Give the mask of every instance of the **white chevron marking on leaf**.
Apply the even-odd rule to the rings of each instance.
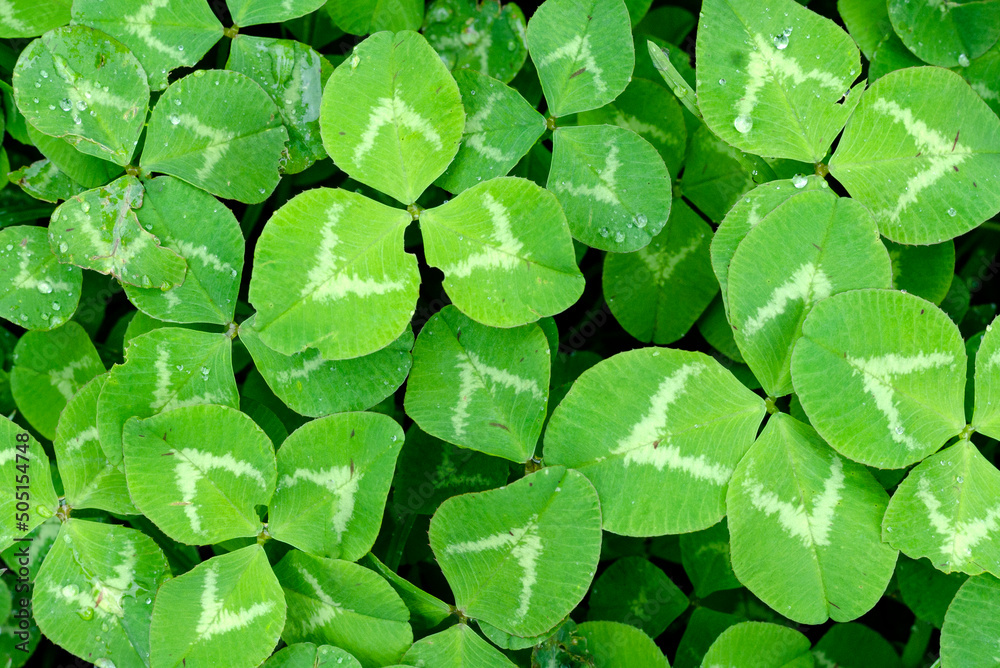
[[[177,48],[169,46],[158,38],[153,32],[152,25],[157,11],[169,5],[170,0],[149,0],[134,14],[126,16],[121,19],[126,31],[140,39],[150,48],[174,59],[178,55]]]
[[[521,583],[521,591],[518,598],[519,604],[515,612],[517,619],[523,619],[529,609],[533,588],[537,581],[537,565],[542,552],[542,544],[536,523],[538,515],[533,515],[525,526],[477,540],[458,543],[448,546],[445,551],[449,554],[466,554],[499,549],[513,544],[511,554],[517,561],[523,572]]]
[[[443,146],[440,136],[431,123],[413,109],[404,101],[398,97],[379,99],[377,104],[372,108],[366,127],[362,134],[360,143],[355,147],[353,157],[354,163],[360,163],[371,150],[382,128],[388,125],[405,128],[419,135],[436,150],[441,151]]]
[[[306,480],[326,489],[335,495],[338,499],[337,508],[332,518],[332,525],[337,535],[337,540],[340,542],[354,513],[356,497],[363,474],[349,466],[333,466],[324,470],[297,469],[291,476],[287,475],[282,478],[282,485],[286,487],[293,486],[300,480]]]
[[[917,202],[919,194],[965,160],[972,151],[968,147],[958,142],[957,138],[948,138],[941,133],[932,129],[923,121],[915,118],[911,110],[902,108],[896,102],[879,98],[873,105],[873,109],[891,117],[894,122],[902,124],[907,133],[913,138],[920,154],[928,160],[928,166],[908,179],[906,186],[893,208],[880,211],[878,216],[886,216],[895,221],[899,221],[900,216],[908,206]]]
[[[941,512],[941,502],[934,496],[927,478],[921,478],[918,482],[917,496],[924,504],[928,511],[928,518],[931,525],[944,539],[941,544],[941,553],[953,565],[966,563],[972,557],[972,549],[1000,528],[1000,504],[989,510],[984,517],[954,522]]]
[[[485,123],[491,114],[496,103],[502,96],[498,93],[488,96],[482,107],[475,113],[468,117],[464,131],[466,144],[481,155],[496,162],[504,162],[510,159],[507,153],[495,146],[490,146],[485,143]]]
[[[196,632],[200,639],[207,640],[217,635],[244,628],[250,624],[253,620],[265,614],[275,606],[273,601],[256,602],[249,607],[234,611],[225,609],[223,600],[218,598],[217,585],[218,574],[215,569],[210,567],[205,576],[205,583],[201,595],[201,603],[202,609],[196,628]]]
[[[650,465],[661,471],[665,468],[684,472],[698,480],[708,481],[718,485],[725,485],[733,473],[731,468],[710,461],[703,455],[694,456],[686,455],[672,442],[669,427],[669,409],[684,392],[688,381],[703,370],[702,365],[686,364],[661,382],[655,394],[651,397],[649,410],[632,428],[628,436],[620,440],[611,454],[624,454],[624,464]]]
[[[327,209],[327,220],[320,232],[321,236],[320,244],[316,254],[316,264],[307,272],[307,282],[299,294],[303,298],[311,296],[315,301],[334,301],[351,294],[361,297],[366,297],[403,289],[404,285],[399,281],[388,281],[380,282],[370,278],[360,278],[357,273],[348,274],[337,265],[344,260],[334,252],[341,241],[335,230],[344,209],[342,205],[334,203]]]
[[[766,490],[763,484],[749,478],[744,481],[744,489],[749,493],[753,506],[768,516],[777,515],[780,524],[787,533],[802,540],[805,547],[818,546],[827,546],[831,543],[829,535],[835,511],[845,484],[842,461],[838,455],[833,454],[830,466],[830,477],[825,480],[822,492],[811,499],[812,510],[808,513],[803,502],[793,503],[780,500],[776,494]]]
[[[611,144],[608,149],[604,167],[599,173],[597,182],[594,186],[581,185],[565,182],[558,182],[553,184],[554,189],[566,191],[578,196],[584,196],[592,198],[604,203],[617,206],[622,204],[615,191],[617,170],[623,165],[618,158],[619,150],[617,145]]]
[[[928,354],[921,351],[918,355],[904,356],[893,353],[864,359],[848,356],[848,361],[854,368],[852,375],[862,374],[864,390],[874,398],[876,406],[887,419],[889,431],[893,441],[904,445],[911,450],[917,449],[922,446],[905,432],[894,396],[893,380],[898,376],[941,367],[953,363],[953,357],[944,353],[936,352]]]
[[[312,589],[318,604],[316,608],[309,617],[301,622],[303,632],[308,633],[323,626],[338,615],[347,612],[354,612],[351,610],[347,610],[339,603],[333,600],[331,596],[324,591],[316,577],[302,565],[296,563],[296,568],[305,581]]]
[[[593,55],[589,35],[577,35],[568,42],[554,51],[541,58],[539,67],[545,67],[558,60],[570,59],[574,66],[580,64],[585,71],[591,75],[593,84],[599,93],[603,93],[607,90],[607,86],[603,80],[603,72]]]
[[[230,454],[219,455],[190,448],[172,451],[178,459],[175,468],[175,481],[182,496],[181,501],[186,503],[183,508],[194,532],[202,533],[201,519],[198,510],[199,506],[195,502],[197,494],[197,484],[207,472],[216,469],[221,469],[239,477],[244,476],[251,478],[261,487],[266,489],[266,482],[263,475],[248,463],[236,459]]]
[[[822,270],[812,263],[807,263],[800,266],[786,282],[774,290],[767,304],[758,308],[754,316],[747,320],[740,329],[745,336],[752,336],[762,329],[768,322],[784,313],[791,301],[802,301],[804,305],[828,297],[832,292],[832,286],[828,277]]]
[[[476,269],[499,269],[508,270],[513,269],[521,260],[520,254],[524,246],[513,234],[509,214],[505,206],[488,193],[483,193],[482,202],[491,217],[493,224],[492,240],[496,247],[484,244],[480,252],[471,254],[463,260],[443,269],[446,277],[466,278]]]
[[[747,67],[748,80],[744,95],[736,101],[736,116],[750,118],[758,102],[758,95],[768,81],[781,80],[790,80],[793,87],[815,80],[821,87],[845,94],[849,85],[840,78],[828,72],[816,69],[806,71],[793,57],[774,47],[772,41],[758,34],[753,37],[756,49],[751,51]]]

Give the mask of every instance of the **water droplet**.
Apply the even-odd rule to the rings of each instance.
[[[625,240],[625,236],[623,232],[619,231],[616,231],[615,236],[615,240],[617,243],[621,243]]]
[[[737,131],[743,134],[749,133],[753,126],[752,119],[747,115],[739,115],[734,120],[734,126]]]
[[[351,67],[352,69],[356,69],[360,62],[360,57],[356,54],[354,55],[353,55],[350,61]]]
[[[79,587],[75,584],[70,584],[62,587],[62,593],[65,598],[72,598],[76,596],[79,592]]]
[[[61,309],[61,305],[57,302],[52,302],[51,307],[54,311],[58,311]]]
[[[182,101],[179,99],[175,99],[174,102],[175,106],[180,106],[182,105]]]
[[[84,201],[81,204],[81,209],[84,213],[88,213],[90,210],[91,206],[88,202]]]
[[[64,98],[59,101],[59,106],[65,111],[70,111],[72,108],[72,102],[68,99]]]
[[[947,210],[947,214],[951,217],[956,217],[957,213],[956,209],[952,207]]]
[[[901,426],[897,426],[894,430],[897,435],[902,435],[904,432],[904,428]]]
[[[38,291],[43,294],[51,294],[53,291],[53,287],[48,282],[44,281],[40,281],[37,285]]]
[[[170,119],[171,124],[177,126],[180,122],[180,118],[176,115],[172,115],[171,114]]]
[[[638,213],[633,219],[636,226],[641,229],[645,227],[648,221],[646,214]]]
[[[94,609],[90,607],[86,607],[77,613],[80,618],[86,621],[93,619],[94,613]]]
[[[795,188],[799,189],[803,188],[807,185],[808,181],[807,177],[801,174],[797,174],[792,177],[792,183]]]
[[[65,242],[61,242],[59,246],[59,249],[61,253],[66,253],[68,250],[68,244]]]
[[[783,36],[788,37],[790,36],[793,30],[791,27],[786,27],[783,31]]]
[[[610,230],[606,227],[601,227],[599,230],[599,235],[604,238],[608,237],[610,233]]]
[[[964,477],[962,476],[958,476],[957,475],[956,480],[959,483],[963,483],[964,481]]]
[[[80,111],[84,111],[87,109],[87,105],[85,101],[81,100],[78,100],[76,104],[76,108]]]
[[[963,53],[958,55],[958,61],[959,65],[963,67],[968,67],[970,64],[970,59]]]
[[[180,45],[177,47],[178,51],[184,52],[184,46],[182,45]]]
[[[726,84],[726,80],[724,78],[720,78],[719,81],[719,85],[724,85]]]
[[[48,74],[46,70],[42,70],[41,69],[40,74],[42,77],[43,78],[48,78],[49,75]]]
[[[777,49],[781,50],[785,49],[788,45],[789,40],[787,35],[783,33],[782,34],[774,36],[773,39],[774,44]]]

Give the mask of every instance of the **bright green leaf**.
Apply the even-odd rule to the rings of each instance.
[[[135,55],[148,77],[150,86],[154,91],[166,88],[170,71],[179,67],[194,67],[223,34],[223,28],[207,3],[202,0],[150,0],[138,3],[133,0],[74,0],[72,10],[73,22],[102,31],[118,40]]]
[[[87,191],[71,198],[53,212],[49,230],[49,242],[60,261],[114,276],[124,283],[149,288],[165,290],[181,285],[185,280],[187,265],[185,259],[169,248],[163,247],[160,240],[140,223],[135,212],[143,204],[144,188],[134,176],[124,176],[108,185]]]
[[[47,135],[65,138],[83,153],[110,160],[119,165],[129,164],[145,122],[150,93],[145,73],[138,61],[125,46],[104,33],[84,26],[70,26],[51,31],[32,42],[20,55],[12,78],[18,107],[31,125]]]
[[[299,173],[326,155],[320,134],[320,105],[323,87],[322,66],[323,57],[310,47],[295,41],[239,35],[232,42],[226,68],[246,75],[259,84],[275,103],[288,134],[288,157],[281,170],[287,174]]]
[[[119,514],[132,515],[141,514],[131,501],[124,473],[109,462],[100,446],[97,425],[97,400],[107,378],[101,375],[87,383],[74,395],[60,415],[53,442],[54,449],[67,504],[73,509],[96,508]]]
[[[813,12],[793,0],[775,0],[765,4],[743,0],[709,0],[704,4],[698,27],[696,58],[698,65],[697,103],[709,128],[723,140],[741,150],[768,157],[787,158],[811,163],[821,161],[857,104],[863,82],[852,91],[852,84],[861,70],[860,55],[852,39],[832,21]]]
[[[494,625],[503,631],[520,636],[537,635],[555,626],[581,601],[595,573],[601,545],[601,512],[594,488],[580,473],[560,467],[547,467],[502,489],[453,497],[441,505],[430,524],[430,542],[436,558],[455,595],[456,605],[465,615]]]
[[[251,203],[264,202],[280,180],[278,169],[288,137],[278,109],[264,90],[250,78],[237,72],[217,70],[197,70],[192,74],[171,84],[159,99],[150,117],[141,163],[143,171],[172,175],[220,197]]]
[[[647,79],[633,78],[625,91],[612,102],[596,110],[580,113],[578,117],[581,125],[608,124],[630,129],[655,147],[663,159],[670,174],[675,175],[679,173],[685,154],[687,142],[687,130],[682,112],[675,95],[661,85]]]
[[[829,189],[820,189],[794,197],[779,205],[750,230],[733,255],[728,274],[729,320],[742,355],[769,396],[783,396],[792,392],[790,369],[792,347],[802,332],[802,323],[814,303],[833,294],[861,288],[890,288],[892,275],[890,258],[879,237],[876,221],[864,206],[849,198],[838,198]]]
[[[616,98],[626,87],[633,71],[635,59],[631,35],[629,13],[622,0],[546,0],[534,13],[527,27],[527,45],[541,81],[550,114],[557,117],[601,107]]]
[[[131,302],[150,316],[163,321],[215,323],[225,325],[233,320],[243,264],[244,239],[237,220],[229,208],[205,192],[173,177],[165,176],[145,181],[142,206],[134,211],[139,224],[158,239],[163,247],[171,250],[187,262],[187,270],[181,285],[165,291],[125,284],[125,292]]]
[[[330,645],[322,645],[318,647],[312,643],[305,642],[287,646],[273,655],[263,664],[262,668],[361,668],[361,664],[350,654],[344,650]]]
[[[231,340],[225,335],[196,331],[184,328],[164,327],[132,339],[125,351],[125,363],[112,367],[98,400],[98,430],[102,449],[110,462],[120,468],[123,460],[122,435],[124,424],[131,417],[145,418],[178,408],[206,404],[215,404],[238,408],[239,402],[232,366]]]
[[[554,193],[565,210],[573,237],[589,246],[613,252],[630,252],[646,246],[667,222],[671,203],[670,175],[655,147],[630,129],[610,125],[560,127],[553,134],[553,151],[552,166],[546,187]]]
[[[58,327],[71,318],[79,303],[82,286],[82,272],[78,267],[58,264],[58,259],[50,250],[45,227],[13,226],[0,229],[0,275],[11,277],[0,283],[0,317],[27,329],[46,330]]]
[[[866,93],[847,126],[830,163],[831,174],[876,216],[882,235],[898,243],[925,244],[941,242],[969,231],[1000,211],[1000,189],[995,176],[1000,167],[1000,120],[959,75],[940,68],[922,67],[895,71],[876,81]]]
[[[814,659],[810,651],[810,641],[801,633],[789,627],[768,623],[752,621],[737,624],[726,629],[713,643],[704,657],[703,666],[727,666],[731,668],[813,668]]]
[[[592,658],[594,668],[670,668],[666,658],[650,637],[640,630],[626,624],[608,621],[589,621],[579,625],[574,634],[585,639],[588,657]]]
[[[918,461],[939,449],[947,439],[959,433],[965,425],[963,409],[966,365],[965,349],[958,329],[939,308],[915,296],[889,290],[858,290],[829,297],[815,305],[802,325],[802,335],[794,349],[791,364],[793,384],[809,420],[826,442],[849,459],[880,468],[900,468]]]
[[[753,188],[737,201],[721,221],[711,241],[711,259],[713,268],[721,287],[722,298],[727,314],[729,309],[728,292],[730,264],[739,245],[749,232],[768,214],[787,200],[800,194],[828,188],[828,184],[820,177],[810,175],[802,179],[772,181]]]
[[[49,439],[54,437],[60,413],[77,391],[90,380],[104,372],[105,368],[92,342],[81,326],[75,322],[69,322],[60,328],[49,331],[28,332],[22,336],[14,350],[14,365],[10,373],[11,392],[22,414],[39,433]]]
[[[990,575],[983,575],[968,580],[958,592],[947,613],[940,640],[942,667],[983,668],[995,665],[997,638],[1000,634],[1000,580]]]
[[[324,89],[320,117],[323,144],[336,164],[353,178],[391,196],[404,204],[411,204],[442,174],[454,157],[461,141],[465,118],[458,86],[437,54],[421,35],[407,30],[399,33],[378,32],[357,46],[350,57],[336,69]]]
[[[780,412],[772,416],[763,432],[737,467],[729,486],[727,505],[733,569],[742,584],[781,615],[803,624],[821,624],[829,618],[842,622],[853,620],[869,611],[880,600],[894,571],[897,552],[881,542],[881,520],[889,499],[882,487],[863,466],[843,459],[825,444],[814,429]]]
[[[43,159],[22,167],[8,174],[10,183],[14,183],[34,198],[53,203],[67,199],[85,190],[82,186],[74,181],[53,163],[47,159]],[[0,168],[0,179],[3,178],[4,170]]]
[[[54,28],[65,25],[70,19],[70,10],[71,0],[52,0],[45,2],[39,2],[35,0],[5,0],[0,15],[4,19],[0,23],[0,38],[34,37]]]
[[[45,636],[70,652],[100,666],[145,666],[150,659],[149,626],[152,613],[151,600],[160,584],[171,577],[166,557],[153,540],[136,529],[70,518],[61,528],[59,538],[46,556],[35,583],[32,600],[35,617]]]
[[[946,573],[960,571],[974,576],[987,571],[1000,576],[1000,542],[995,539],[1000,523],[1000,472],[967,440],[959,443],[929,457],[912,470],[893,495],[883,521],[883,539],[914,559],[926,557],[940,570]]]
[[[267,23],[278,23],[302,16],[317,10],[324,5],[325,0],[283,0],[279,3],[272,0],[226,0],[226,4],[229,9],[235,24],[240,27],[245,27]]]
[[[453,306],[447,306],[424,325],[414,347],[414,365],[407,384],[405,403],[407,413],[426,432],[448,442],[518,462],[525,462],[533,456],[546,414],[549,381],[550,351],[542,329],[532,324],[508,329],[486,327],[466,317]]]
[[[316,348],[308,348],[303,352],[285,356],[265,346],[254,328],[255,318],[251,317],[239,325],[239,336],[253,357],[256,367],[273,392],[293,410],[302,415],[316,417],[340,412],[364,410],[374,406],[398,389],[409,373],[412,362],[410,351],[414,340],[412,330],[408,329],[395,341],[380,350],[365,356],[346,360],[324,360]]]
[[[515,665],[498,650],[480,637],[477,633],[464,623],[460,623],[442,632],[428,636],[416,642],[406,653],[401,660],[404,665],[421,666],[432,666],[436,668],[461,668],[474,666],[478,668],[514,668]]]
[[[1000,327],[989,324],[975,357],[975,410],[971,424],[975,430],[993,438],[1000,438],[1000,384],[996,369],[1000,364]]]
[[[486,325],[508,327],[522,325],[565,310],[580,297],[585,283],[576,263],[571,239],[565,218],[557,200],[551,193],[524,179],[505,177],[488,181],[465,191],[444,205],[425,211],[420,220],[428,264],[440,268],[445,275],[444,287],[452,301],[465,314]]]
[[[270,655],[277,643],[286,619],[286,608],[283,593],[261,546],[253,545],[236,551],[214,557],[198,565],[190,571],[163,584],[156,595],[150,632],[151,647],[150,668],[196,668],[225,665],[259,665]]]
[[[287,356],[316,347],[324,359],[345,359],[363,356],[384,348],[405,332],[414,309],[419,281],[416,259],[403,251],[403,231],[412,218],[407,212],[388,207],[346,190],[322,188],[302,192],[278,210],[267,223],[256,245],[249,298],[257,313],[253,327],[265,345]]]
[[[0,485],[0,512],[7,520],[0,524],[0,549],[5,549],[13,544],[16,538],[24,537],[33,529],[55,514],[59,504],[51,479],[49,461],[42,446],[25,430],[5,416],[0,416],[0,468],[3,472]],[[17,509],[16,487],[18,476],[28,475],[30,487],[30,501],[28,511]],[[15,523],[24,522],[25,529]],[[26,517],[15,517],[23,513]]]
[[[69,141],[43,134],[28,124],[27,129],[28,137],[33,145],[62,172],[85,188],[95,188],[108,183],[123,173],[122,167],[110,161],[83,153],[76,149]]]
[[[647,348],[615,355],[583,373],[554,412],[545,435],[545,461],[578,469],[590,479],[600,494],[605,530],[623,535],[648,536],[695,531],[715,525],[725,514],[726,487],[734,468],[752,444],[765,410],[763,402],[716,362],[704,354],[661,348]],[[621,383],[623,378],[629,379],[626,388]]]
[[[435,183],[454,194],[477,185],[482,180],[507,174],[539,139],[545,130],[545,120],[517,91],[496,80],[472,70],[461,69],[453,73],[461,94],[466,116],[461,146],[453,161]]]
[[[409,613],[397,594],[379,575],[359,565],[344,561],[313,557],[298,551],[292,551],[275,566],[275,572],[281,583],[288,605],[288,620],[282,633],[283,640],[290,644],[308,639],[341,647],[354,655],[364,668],[378,668],[398,661],[412,644],[412,631],[408,623]]]
[[[313,555],[355,561],[370,550],[378,534],[396,461],[403,443],[403,432],[397,423],[389,417],[373,413],[343,413],[311,421],[292,433],[280,448],[278,458],[278,486],[269,510],[269,532],[277,539]]]
[[[196,545],[212,544],[239,537],[256,537],[263,527],[254,507],[268,504],[275,489],[276,467],[273,443],[248,415],[225,405],[193,405],[173,409],[145,419],[133,418],[125,423],[123,434],[124,462],[130,495],[137,507],[166,534],[179,542]]]

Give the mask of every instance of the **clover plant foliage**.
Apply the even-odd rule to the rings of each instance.
[[[595,668],[876,666],[890,668],[960,668],[997,665],[1000,630],[1000,332],[996,322],[1000,200],[1000,1],[587,0],[0,0],[0,666],[94,665],[98,668]]]

